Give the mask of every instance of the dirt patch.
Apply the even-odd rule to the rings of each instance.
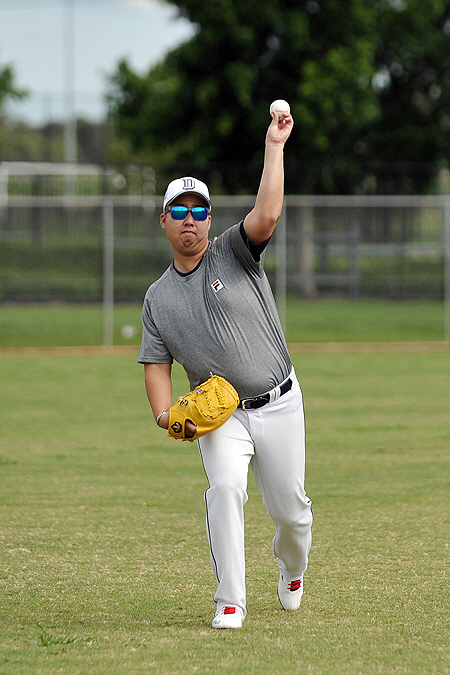
[[[405,353],[420,353],[443,352],[450,352],[450,342],[329,342],[327,343],[301,343],[289,344],[289,349],[292,354],[303,353]]]
[[[62,356],[72,357],[87,356],[121,356],[128,355],[138,357],[139,350],[139,346],[118,346],[114,347],[94,346],[61,346],[59,347],[35,347],[13,348],[0,348],[0,357],[3,356]]]
[[[338,342],[316,343],[290,343],[288,347],[291,354],[312,353],[439,353],[450,352],[450,342]],[[0,357],[27,356],[31,357],[60,356],[75,357],[86,356],[106,356],[110,357],[119,356],[128,356],[138,358],[139,346],[117,346],[113,347],[95,346],[65,346],[63,347],[50,347],[0,348]]]

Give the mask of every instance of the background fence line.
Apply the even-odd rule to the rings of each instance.
[[[79,177],[70,171],[73,181],[67,194],[67,182],[51,183],[35,180],[30,169],[21,183],[16,176],[13,190],[3,179],[0,194],[0,303],[42,303],[47,302],[104,303],[104,344],[112,344],[114,303],[141,303],[147,287],[171,264],[172,252],[159,220],[162,196],[151,194],[112,194],[111,186],[124,186],[109,172],[105,178],[95,171],[88,179],[107,188],[107,194],[81,194]],[[450,341],[450,195],[287,195],[274,240],[267,249],[266,269],[275,293],[282,322],[286,321],[286,297],[291,296],[308,299],[335,296],[353,299],[370,297],[400,300],[436,300],[445,302],[445,339]],[[255,196],[213,195],[211,238],[218,235],[227,227],[240,221],[253,206]]]

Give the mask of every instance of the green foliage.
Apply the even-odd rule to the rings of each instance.
[[[271,100],[282,97],[290,101],[297,124],[295,137],[290,146],[291,152],[306,161],[329,156],[344,127],[352,134],[377,116],[377,97],[367,84],[373,68],[373,49],[370,37],[371,16],[363,10],[365,3],[355,0],[344,17],[338,3],[329,2],[325,11],[319,11],[319,4],[312,2],[294,4],[287,2],[275,3],[271,0],[252,0],[245,3],[223,2],[176,2],[184,14],[199,27],[193,38],[170,53],[165,60],[143,77],[132,72],[126,62],[122,62],[113,80],[112,105],[119,130],[143,156],[149,159],[181,162],[192,160],[201,168],[211,162],[261,162],[263,139],[269,121],[268,106]],[[241,191],[254,190],[258,186],[239,177]],[[236,179],[231,188],[238,188]]]
[[[38,134],[32,132],[28,134],[28,130],[24,124],[20,123],[14,125],[6,123],[4,117],[0,114],[0,160],[11,160],[19,158],[26,160],[35,160],[39,159],[39,141]],[[14,71],[12,66],[9,65],[4,67],[0,67],[0,113],[1,113],[5,103],[9,99],[21,99],[27,96],[27,91],[17,88],[14,81]],[[12,135],[12,128],[16,132]]]
[[[223,191],[255,192],[258,178],[248,167],[261,164],[263,135],[269,121],[268,104],[277,97],[288,99],[297,125],[289,144],[289,156],[296,163],[287,174],[288,192],[349,192],[360,189],[365,176],[360,167],[361,162],[403,160],[442,161],[450,156],[448,133],[450,126],[450,49],[448,0],[377,0],[371,3],[360,0],[306,0],[298,1],[249,0],[241,4],[232,0],[171,0],[181,13],[198,27],[194,38],[174,50],[150,72],[140,77],[123,60],[112,80],[110,97],[111,111],[119,132],[141,158],[155,163],[164,162],[173,173],[189,169],[206,172],[211,165],[235,164],[222,178]]]
[[[2,121],[0,117],[0,154],[2,161],[39,161],[43,159],[43,150],[44,144],[42,135],[37,130],[29,128],[27,125],[21,122],[14,122],[7,120]],[[58,158],[62,158],[62,142],[60,148],[61,152]]]
[[[60,123],[50,123],[38,128],[34,128],[21,121],[16,121],[5,116],[0,117],[0,161],[41,161],[60,162],[64,161],[64,126]],[[123,153],[122,149],[124,144],[116,139],[109,123],[92,123],[82,119],[77,119],[77,150],[79,162],[106,165],[112,162],[120,165]],[[126,162],[130,161],[130,157],[127,153]]]
[[[24,90],[17,87],[14,81],[14,71],[12,65],[8,65],[3,67],[0,66],[0,111],[8,98],[19,99],[26,97],[28,93]]]
[[[377,41],[376,60],[378,73],[382,75],[378,87],[382,114],[378,123],[369,129],[365,140],[366,148],[362,156],[387,161],[397,160],[422,161],[432,160],[446,162],[450,159],[450,8],[448,0],[403,0],[399,2],[382,2],[377,17]]]

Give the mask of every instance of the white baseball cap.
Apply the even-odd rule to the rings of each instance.
[[[211,204],[208,187],[204,182],[192,177],[184,177],[173,180],[168,186],[163,201],[163,211],[165,211],[166,207],[175,199],[181,195],[186,193],[199,195],[207,204],[209,208],[211,208]]]

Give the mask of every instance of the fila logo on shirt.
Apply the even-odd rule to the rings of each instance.
[[[216,293],[224,287],[220,279],[216,279],[211,285],[211,286]]]

